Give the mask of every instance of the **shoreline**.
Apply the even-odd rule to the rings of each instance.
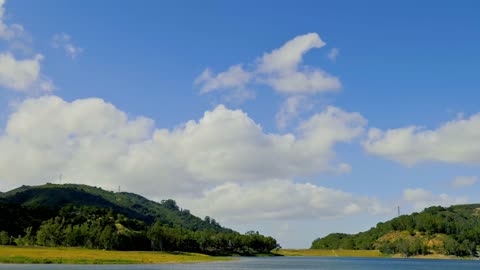
[[[0,264],[163,264],[186,263],[200,263],[234,261],[240,258],[236,256],[226,257],[216,257],[198,253],[176,252],[144,251],[115,251],[68,247],[30,247],[0,246]],[[327,257],[350,258],[420,259],[433,260],[473,260],[478,258],[472,257],[460,257],[436,254],[414,256],[406,257],[400,254],[396,254],[392,255],[384,254],[377,250],[327,250],[305,249],[281,249],[271,253],[267,256],[308,257]]]
[[[459,257],[451,255],[435,254],[423,255],[419,255],[407,257],[400,254],[384,254],[377,250],[333,250],[311,249],[281,249],[273,253],[283,256],[302,256],[323,257],[356,258],[381,258],[404,259],[414,259],[437,260],[473,260],[478,259],[475,257]]]
[[[160,264],[183,263],[196,263],[226,261],[232,261],[236,258],[210,256],[205,254],[181,252],[166,252],[144,251],[116,251],[76,248],[60,247],[56,248],[44,247],[28,247],[0,246],[0,264]]]

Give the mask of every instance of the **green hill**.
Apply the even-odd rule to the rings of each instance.
[[[133,193],[107,191],[100,188],[83,185],[66,184],[62,185],[48,184],[39,186],[25,186],[0,194],[0,244],[55,246],[76,246],[92,248],[130,250],[159,250],[186,251],[225,255],[232,254],[250,255],[260,253],[267,253],[278,246],[275,239],[251,232],[244,235],[221,226],[213,218],[207,217],[202,219],[191,214],[188,210],[182,209],[171,199],[155,202]]]
[[[201,230],[213,230],[219,232],[232,232],[232,230],[221,227],[215,220],[205,221],[193,215],[187,210],[180,209],[173,200],[165,200],[159,203],[152,201],[133,193],[107,191],[100,188],[85,185],[67,184],[60,185],[56,184],[47,184],[39,186],[23,186],[5,193],[0,196],[10,203],[14,203],[29,208],[46,208],[58,210],[68,205],[81,206],[89,206],[109,209],[133,219],[138,219],[148,224],[152,224],[154,221],[159,220],[164,224],[174,227],[179,227],[194,231]]]
[[[384,223],[379,223],[373,228],[367,231],[356,234],[333,233],[325,237],[314,240],[311,247],[313,249],[343,249],[366,250],[377,249],[384,253],[391,254],[402,254],[406,256],[416,255],[439,254],[462,256],[477,256],[477,250],[480,250],[480,204],[471,204],[469,205],[457,205],[446,208],[438,206],[428,208],[419,213],[414,213],[410,215],[403,215]]]

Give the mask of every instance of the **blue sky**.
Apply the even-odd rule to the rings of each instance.
[[[111,190],[120,184],[126,189],[158,200],[171,197],[199,216],[210,214],[221,223],[241,231],[253,229],[278,237],[283,247],[307,247],[314,238],[336,231],[357,232],[395,216],[397,204],[406,214],[429,205],[476,202],[478,169],[480,162],[479,77],[480,19],[477,15],[480,5],[476,0],[454,3],[450,1],[371,1],[361,3],[357,1],[244,1],[238,2],[212,1],[52,1],[17,0],[4,2],[0,33],[0,145],[4,154],[0,154],[0,191],[24,184],[41,184],[62,172],[70,182],[94,184]]]

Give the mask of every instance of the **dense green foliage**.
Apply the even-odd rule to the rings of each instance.
[[[133,193],[108,191],[98,188],[85,185],[64,184],[64,185],[47,184],[45,185],[32,187],[28,186],[23,186],[17,189],[7,192],[0,196],[12,203],[15,203],[26,208],[34,209],[43,208],[58,210],[68,205],[83,206],[91,206],[108,209],[112,209],[116,213],[122,214],[129,218],[138,219],[150,224],[159,219],[162,223],[172,227],[180,227],[191,230],[212,230],[220,232],[231,232],[230,229],[223,228],[214,222],[206,222],[200,218],[190,214],[188,210],[183,210],[179,208],[173,200],[164,200],[160,203],[155,202]]]
[[[311,249],[378,249],[384,253],[392,254],[399,253],[409,256],[423,254],[440,254],[462,256],[477,256],[477,250],[480,250],[480,205],[476,204],[470,205],[459,205],[446,208],[438,206],[428,208],[420,213],[414,213],[410,215],[403,215],[384,223],[378,223],[376,227],[364,232],[352,235],[339,233],[331,234],[323,238],[317,239],[312,243]]]
[[[0,195],[0,231],[0,244],[9,244],[29,246],[33,245],[55,247],[60,246],[120,250],[154,250],[198,252],[216,255],[227,255],[231,254],[250,255],[269,252],[278,246],[275,239],[251,232],[243,235],[232,230],[221,226],[212,218],[201,219],[192,215],[189,211],[180,209],[173,200],[167,200],[157,203],[131,193],[115,193],[83,185],[56,185],[49,184],[38,187],[23,187]]]

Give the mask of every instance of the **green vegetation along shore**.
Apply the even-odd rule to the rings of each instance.
[[[208,216],[203,219],[194,216],[187,210],[179,207],[174,200],[169,199],[156,203],[133,193],[105,191],[99,188],[82,185],[67,184],[63,185],[48,184],[34,187],[24,186],[0,195],[0,245],[54,247],[73,247],[110,250],[188,252],[222,256],[236,255],[253,256],[261,254],[268,254],[279,246],[274,238],[252,231],[242,234],[224,227]]]
[[[428,208],[420,213],[414,213],[410,215],[403,215],[384,223],[378,223],[377,226],[365,232],[354,234],[334,233],[322,238],[314,240],[310,248],[320,250],[336,250],[340,249],[351,250],[378,250],[384,254],[408,257],[459,258],[478,258],[480,253],[480,204],[471,204],[469,205],[457,205],[446,208],[438,206]]]
[[[331,257],[346,257],[369,258],[407,258],[407,256],[400,254],[389,254],[383,253],[378,250],[355,250],[333,249],[328,250],[326,249],[280,249],[274,252],[274,253],[281,256],[308,256]],[[451,255],[433,254],[429,254],[427,255],[420,255],[410,256],[410,258],[425,259],[459,259],[459,257]],[[462,257],[462,259],[474,259],[474,257]]]
[[[332,257],[369,257],[373,258],[388,257],[388,255],[384,254],[377,250],[335,250],[313,249],[278,249],[275,253],[282,256],[309,256]]]
[[[171,253],[167,252],[128,251],[116,251],[96,250],[80,248],[55,248],[33,247],[35,248],[22,247],[0,246],[0,263],[13,263],[44,264],[48,263],[63,264],[146,264],[169,263],[193,263],[231,260],[230,258],[220,257],[215,257],[201,254],[178,252]]]

